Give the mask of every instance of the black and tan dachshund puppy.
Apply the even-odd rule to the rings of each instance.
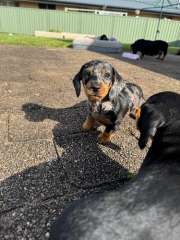
[[[144,148],[145,147],[147,143],[149,138],[151,138],[152,139],[155,135],[158,128],[163,127],[171,123],[173,124],[174,121],[180,119],[180,94],[174,92],[164,91],[166,92],[161,92],[156,94],[152,96],[141,106],[141,110],[136,110],[137,115],[136,118],[138,119],[140,115],[140,112],[142,112],[142,117],[139,119],[138,124],[138,128],[139,128],[141,132],[141,136],[139,140],[139,144],[140,148]]]
[[[81,82],[88,100],[89,104],[89,113],[86,120],[83,125],[83,130],[89,130],[94,127],[95,121],[106,126],[105,130],[99,137],[99,143],[105,143],[110,141],[113,132],[118,129],[119,126],[127,112],[129,111],[131,116],[135,116],[135,109],[140,106],[143,102],[143,93],[140,87],[132,83],[123,80],[116,70],[109,63],[97,60],[95,60],[87,63],[82,66],[80,70],[75,76],[73,82],[76,92],[78,98],[81,91]]]
[[[172,121],[162,115],[166,112],[163,112],[159,119],[156,114],[160,112],[159,106],[167,93],[156,95],[149,99],[153,102],[153,98],[156,102],[153,107],[148,103],[144,105],[138,120],[138,127],[140,131],[140,142],[145,136],[145,139],[153,134],[153,141],[148,153],[137,176],[122,187],[122,188],[92,195],[90,197],[76,201],[68,208],[64,211],[51,230],[50,239],[55,240],[127,240],[179,240],[180,232],[180,146],[180,120],[178,114],[179,110],[179,100],[166,106],[166,111],[170,113],[173,108],[173,117]],[[141,148],[145,146],[139,142]],[[173,94],[168,94],[174,98]]]

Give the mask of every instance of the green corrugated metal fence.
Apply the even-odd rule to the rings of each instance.
[[[107,16],[103,16],[87,13],[78,13],[66,12],[51,10],[28,9],[24,8],[6,7],[0,7],[0,32],[6,32],[28,34],[34,34],[35,30],[49,30],[79,33],[91,34],[100,35],[104,33],[109,36],[113,36],[120,40],[121,42],[126,43],[130,43],[134,41],[139,38],[154,39],[157,29],[158,19],[151,18],[135,17]],[[158,39],[167,40],[165,41],[172,42],[175,46],[180,46],[180,21],[174,21],[163,19],[160,24],[160,32],[158,35]]]

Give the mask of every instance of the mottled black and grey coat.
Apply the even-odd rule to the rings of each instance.
[[[86,120],[84,124],[83,123],[83,128],[87,130],[93,128],[95,121],[106,126],[105,132],[100,136],[100,142],[108,142],[110,139],[110,135],[116,130],[117,130],[120,124],[127,112],[130,112],[130,116],[134,116],[135,110],[138,106],[139,108],[143,102],[143,93],[141,88],[135,84],[125,81],[118,73],[111,64],[101,61],[97,60],[93,60],[83,65],[80,70],[76,75],[73,80],[73,81],[77,96],[79,96],[81,91],[81,82],[82,82],[86,96],[87,96],[89,104],[89,109],[90,111]]]

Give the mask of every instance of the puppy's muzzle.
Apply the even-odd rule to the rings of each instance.
[[[94,93],[98,93],[100,89],[100,86],[96,86],[95,88],[93,85],[92,90]]]
[[[102,83],[94,83],[88,86],[88,84],[86,85],[84,85],[85,92],[87,96],[90,101],[95,101],[103,99],[108,93],[110,88],[111,84],[105,84],[101,82]]]

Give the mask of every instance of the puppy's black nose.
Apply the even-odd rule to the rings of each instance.
[[[92,87],[92,90],[95,92],[99,92],[97,91],[101,88],[99,87]]]

